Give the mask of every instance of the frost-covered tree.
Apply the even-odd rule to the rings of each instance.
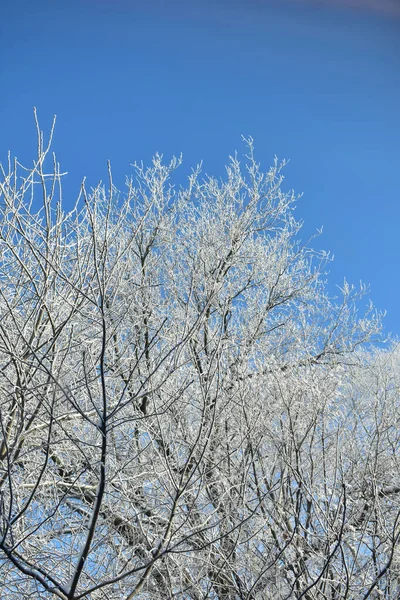
[[[61,174],[55,158],[52,173],[46,173],[50,144],[45,146],[38,125],[39,149],[33,168],[26,170],[15,160],[2,170],[0,205],[0,587],[2,599],[127,600],[186,599],[245,600],[397,598],[400,591],[399,513],[400,507],[399,348],[381,352],[365,346],[380,333],[380,317],[371,308],[360,318],[355,307],[360,294],[345,283],[339,300],[328,297],[323,274],[328,257],[300,242],[293,212],[295,195],[282,191],[282,167],[277,161],[265,174],[254,159],[251,139],[242,166],[237,157],[231,158],[223,181],[193,172],[184,188],[171,184],[179,159],[166,164],[156,155],[149,169],[137,164],[123,194],[117,192],[109,169],[109,183],[88,191],[83,183],[77,205],[67,213],[61,201]]]

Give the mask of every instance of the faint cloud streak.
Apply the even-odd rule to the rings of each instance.
[[[348,8],[348,9],[366,12],[372,12],[387,17],[400,18],[400,0],[290,0],[300,4],[311,4],[342,9]]]

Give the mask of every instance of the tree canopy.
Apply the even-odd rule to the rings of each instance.
[[[295,194],[283,190],[282,164],[277,161],[264,173],[255,159],[250,138],[244,158],[231,157],[223,180],[202,176],[200,167],[193,170],[185,187],[172,185],[179,159],[167,163],[157,154],[148,168],[137,164],[123,194],[115,188],[110,167],[108,182],[88,191],[83,183],[77,204],[68,211],[61,197],[62,174],[55,158],[52,171],[46,171],[51,152],[38,126],[38,156],[30,170],[10,159],[0,182],[0,588],[2,600],[37,598],[73,600],[151,600],[173,598],[185,600],[396,599],[400,592],[399,347],[395,344],[381,351],[373,345],[381,330],[381,316],[370,306],[360,315],[357,302],[364,292],[345,283],[338,299],[330,297],[324,280],[328,256],[302,243],[294,211]]]

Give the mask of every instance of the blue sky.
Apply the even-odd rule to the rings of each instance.
[[[328,276],[332,292],[345,278],[356,284],[361,280],[370,284],[370,296],[379,309],[387,309],[386,330],[400,335],[399,227],[400,221],[399,175],[400,155],[400,6],[399,0],[290,0],[172,1],[88,0],[61,2],[15,0],[3,7],[0,28],[0,70],[2,85],[0,104],[1,161],[9,150],[23,161],[30,161],[36,152],[32,107],[37,106],[42,127],[47,129],[55,112],[58,118],[54,146],[63,169],[70,172],[65,181],[66,202],[74,202],[83,175],[91,186],[106,178],[106,160],[111,159],[116,184],[122,186],[134,160],[148,161],[157,150],[166,156],[184,153],[184,171],[203,159],[205,172],[221,175],[229,153],[242,150],[241,135],[253,135],[259,160],[267,168],[275,156],[291,159],[286,171],[286,186],[304,194],[298,204],[297,216],[305,222],[303,237],[307,238],[323,225],[325,233],[313,244],[336,255]]]

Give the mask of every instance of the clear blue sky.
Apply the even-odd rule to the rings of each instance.
[[[400,335],[400,206],[399,187],[400,163],[400,0],[262,0],[138,2],[134,0],[90,0],[53,2],[15,0],[2,5],[0,32],[0,71],[1,77],[0,114],[1,160],[5,160],[8,148],[23,161],[34,157],[35,145],[32,106],[37,106],[42,126],[47,129],[55,112],[58,118],[54,147],[64,170],[70,172],[66,180],[67,202],[74,200],[84,174],[91,186],[106,177],[106,160],[111,158],[115,180],[121,186],[133,160],[148,160],[157,150],[167,157],[183,152],[186,170],[203,158],[205,171],[221,175],[228,155],[241,148],[241,134],[254,136],[259,161],[267,167],[275,155],[291,159],[286,171],[286,186],[304,194],[298,205],[297,216],[305,221],[304,238],[323,225],[324,233],[313,245],[330,250],[336,256],[329,277],[331,291],[346,278],[351,282],[362,280],[371,286],[370,296],[379,309],[387,309],[386,330]]]

